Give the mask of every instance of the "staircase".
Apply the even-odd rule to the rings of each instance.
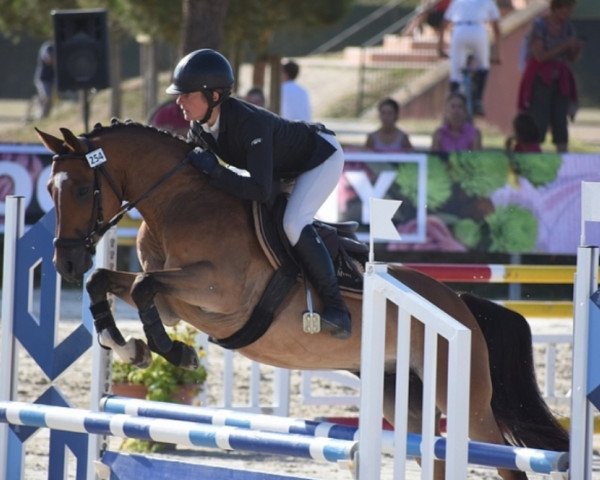
[[[362,71],[371,72],[375,71],[419,69],[418,77],[397,86],[397,90],[391,95],[403,105],[403,116],[418,118],[434,118],[440,116],[447,91],[448,60],[438,56],[437,49],[438,38],[435,31],[427,25],[412,29],[405,27],[414,19],[414,15],[395,24],[398,28],[390,27],[391,32],[384,32],[359,46],[348,46],[343,51],[343,60]],[[518,69],[518,54],[522,40],[529,28],[532,19],[548,8],[548,2],[544,0],[497,0],[500,7],[512,4],[512,8],[504,8],[501,24],[503,38],[501,44],[502,65],[492,66],[485,101],[488,113],[485,121],[499,127],[502,131],[509,132],[512,118],[516,112],[516,98],[520,76]],[[358,96],[364,96],[364,92],[359,92]]]

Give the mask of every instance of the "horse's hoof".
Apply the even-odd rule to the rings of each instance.
[[[200,365],[200,361],[197,353],[195,348],[191,346],[187,345],[183,345],[181,355],[181,362],[179,366],[186,369],[190,370],[194,370],[198,369]]]
[[[140,368],[147,368],[150,364],[152,360],[151,352],[147,344],[143,340],[135,338],[134,340],[135,350],[135,355],[131,362],[131,363]]]

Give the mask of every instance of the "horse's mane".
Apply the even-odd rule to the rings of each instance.
[[[95,124],[91,132],[84,135],[86,138],[108,132],[115,132],[124,129],[138,129],[149,132],[156,132],[170,138],[189,144],[191,143],[172,132],[162,129],[160,129],[154,126],[137,122],[130,119],[123,121],[117,118],[111,118],[111,125],[103,125],[100,123]]]

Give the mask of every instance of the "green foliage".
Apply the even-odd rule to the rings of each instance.
[[[461,243],[470,249],[474,249],[482,241],[481,229],[480,224],[469,218],[463,218],[456,222],[453,228],[455,238]]]
[[[556,177],[562,163],[561,156],[557,153],[538,153],[540,154],[531,153],[523,154],[515,153],[512,159],[513,168],[517,174],[521,175],[527,179],[534,186],[541,186],[552,182]]]
[[[436,156],[428,156],[427,162],[427,209],[432,210],[437,209],[449,199],[452,192],[452,183],[446,167],[440,158]],[[402,195],[406,196],[415,206],[417,204],[418,182],[418,165],[414,163],[404,163],[399,166],[396,178],[396,183],[400,188]]]
[[[173,45],[177,44],[182,26],[182,1],[146,0],[142,2],[132,0],[114,0],[114,7],[111,14],[133,34],[145,34],[150,36],[156,40],[162,40]]]
[[[509,168],[509,161],[507,156],[503,152],[485,151],[474,151],[472,152],[466,152],[454,153],[450,155],[450,170],[452,179],[459,184],[467,195],[472,196],[486,197],[505,184],[508,176]]]
[[[13,0],[6,2],[2,2],[2,7],[0,10],[0,28],[3,34],[8,37],[16,40],[22,36],[33,36],[43,39],[52,38],[53,28],[51,11],[73,8],[78,8],[78,2],[75,0]]]
[[[499,207],[492,213],[485,218],[485,220],[489,228],[491,242],[489,248],[489,252],[509,252],[513,253],[530,252],[534,250],[536,242],[538,230],[538,225],[537,220],[531,211],[520,206],[514,205],[510,205],[505,207]]]
[[[316,2],[312,0],[230,0],[224,27],[225,44],[224,49],[229,52],[239,51],[245,49],[260,58],[279,50],[272,42],[273,36],[277,30],[285,31],[291,25],[300,25],[306,27],[331,24],[346,15],[355,0],[332,0],[325,2]]]

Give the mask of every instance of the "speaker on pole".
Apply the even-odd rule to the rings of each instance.
[[[108,35],[107,26],[107,12],[103,9],[80,9],[76,10],[58,10],[52,11],[56,62],[56,77],[58,90],[102,89],[108,87],[110,82],[109,75]]]

